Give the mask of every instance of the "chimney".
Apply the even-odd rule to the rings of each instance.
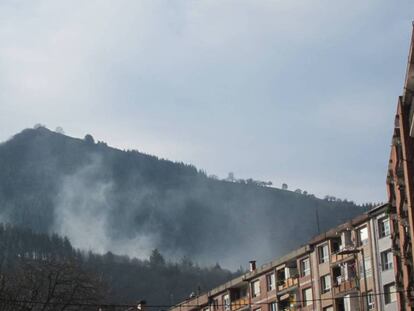
[[[250,272],[252,272],[256,270],[256,261],[254,260],[250,261],[249,262],[250,268]]]
[[[145,305],[146,305],[146,301],[144,300],[140,300],[137,304],[137,310],[144,311]]]

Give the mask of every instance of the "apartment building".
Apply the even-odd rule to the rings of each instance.
[[[386,208],[385,211],[380,208],[374,209],[370,211],[370,234],[374,237],[372,240],[372,250],[375,255],[373,258],[373,265],[377,267],[375,278],[375,287],[380,292],[384,293],[384,295],[378,295],[374,296],[376,305],[381,306],[383,310],[397,310],[397,294],[393,253],[391,234],[391,224],[389,212],[389,208]]]
[[[414,32],[413,32],[410,49],[403,93],[398,99],[395,120],[387,178],[387,184],[388,200],[392,217],[391,229],[393,238],[393,247],[395,258],[395,265],[397,282],[396,287],[399,291],[398,298],[399,310],[414,310],[414,272],[413,268],[414,258],[413,247],[414,249],[414,213],[413,209],[414,197],[413,163],[414,133],[414,121],[413,117],[414,113],[414,55],[413,51],[414,45]]]
[[[249,272],[208,292],[201,295],[187,300],[173,307],[171,311],[248,311],[316,310],[327,311],[398,310],[395,284],[390,221],[390,217],[388,213],[388,205],[382,205],[331,230],[313,238],[308,244],[282,257],[257,268],[255,262],[251,262]]]

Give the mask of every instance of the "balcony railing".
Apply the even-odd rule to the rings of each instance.
[[[346,250],[353,249],[354,249],[354,246],[352,245],[348,245],[345,247],[341,247],[341,249],[339,251],[332,254],[331,255],[331,264],[336,264],[353,258],[354,255],[351,253],[347,253]]]
[[[331,255],[331,264],[335,264],[339,262],[341,262],[348,258],[352,256],[353,255],[347,254],[339,254],[335,253]]]
[[[248,297],[245,297],[238,299],[231,302],[231,311],[239,310],[240,309],[245,307],[249,305],[249,301]]]
[[[298,285],[298,278],[296,277],[294,278],[289,278],[280,282],[279,281],[278,287],[278,291],[281,291],[291,287],[294,286]]]
[[[355,289],[357,288],[357,282],[355,278],[350,278],[352,279],[345,280],[341,277],[338,277],[337,281],[336,282],[333,287],[333,291],[334,295],[342,294]]]

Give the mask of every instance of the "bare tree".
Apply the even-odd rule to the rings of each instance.
[[[25,260],[18,263],[6,281],[7,284],[1,293],[0,310],[37,311],[48,311],[55,310],[59,311],[70,310],[96,310],[93,306],[99,303],[103,297],[104,288],[102,282],[90,273],[85,271],[76,261],[51,261],[33,260],[29,261]]]

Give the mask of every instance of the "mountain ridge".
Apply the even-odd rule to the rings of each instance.
[[[0,219],[41,232],[56,232],[69,238],[75,247],[101,252],[112,251],[142,258],[149,255],[150,250],[158,248],[169,258],[177,259],[188,256],[203,264],[219,262],[228,267],[238,267],[253,257],[260,260],[268,260],[281,255],[318,233],[315,214],[319,213],[321,231],[326,230],[364,211],[364,209],[350,202],[333,202],[289,191],[252,184],[230,182],[211,178],[195,166],[163,159],[133,150],[123,151],[94,140],[89,134],[83,139],[71,137],[40,127],[36,129],[26,129],[0,144],[0,202]]]

